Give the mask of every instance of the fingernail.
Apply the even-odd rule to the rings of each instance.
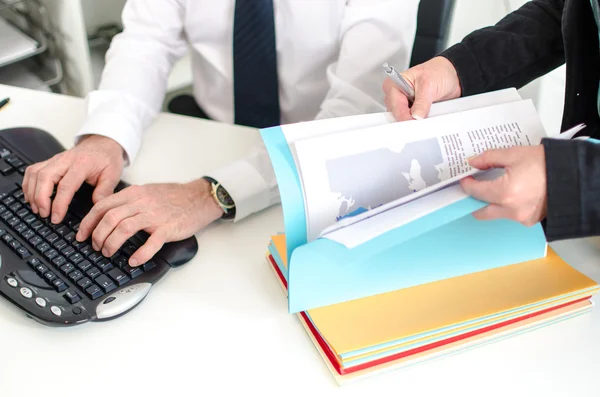
[[[417,113],[413,113],[412,116],[415,120],[420,120],[424,119],[424,117]]]
[[[130,266],[134,267],[138,265],[138,261],[135,259],[131,258],[130,261]]]
[[[77,232],[76,237],[75,236],[76,240],[79,240],[77,241],[82,242],[83,238],[82,240],[81,232]]]
[[[52,217],[51,222],[55,224],[58,224],[59,222],[59,216],[57,214],[53,214]]]

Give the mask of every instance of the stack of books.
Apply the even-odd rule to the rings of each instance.
[[[514,88],[436,104],[427,120],[394,123],[387,113],[286,125],[261,131],[278,180],[284,217],[285,231],[272,237],[265,257],[287,295],[289,313],[297,315],[329,369],[339,383],[417,363],[543,327],[590,311],[593,305],[590,299],[599,289],[598,284],[566,263],[548,246],[541,224],[529,228],[511,220],[478,221],[470,214],[488,204],[464,195],[457,182],[469,174],[478,179],[493,179],[503,174],[501,168],[483,172],[470,168],[466,159],[489,148],[539,144],[546,135],[531,101],[522,100]],[[569,139],[574,130],[559,138]]]

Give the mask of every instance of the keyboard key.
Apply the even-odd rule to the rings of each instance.
[[[25,248],[26,247],[20,246],[16,251],[16,253],[22,258],[20,259],[25,259],[31,256],[32,255],[30,251]]]
[[[122,246],[121,251],[128,257],[130,257],[136,250],[137,252],[137,247],[130,242],[128,241]]]
[[[51,244],[52,244],[59,239],[59,237],[56,233],[52,233],[46,237],[46,241]]]
[[[91,278],[92,279],[94,279],[103,273],[96,267],[90,267],[86,272],[87,276]]]
[[[51,233],[51,229],[50,229],[46,226],[45,226],[38,230],[38,234],[43,237],[45,237],[49,234]]]
[[[40,263],[36,265],[35,269],[38,274],[42,275],[48,271],[48,267],[43,264],[44,263]]]
[[[1,204],[0,205],[0,213],[1,213],[7,210],[6,206],[5,206]]]
[[[43,240],[41,237],[34,235],[33,237],[28,240],[30,244],[34,247],[35,247],[39,244],[43,242]]]
[[[67,286],[65,282],[61,279],[57,277],[51,282],[57,292],[62,292],[67,289]]]
[[[85,277],[77,281],[78,286],[83,289],[87,289],[91,284],[92,286],[92,282],[89,278]]]
[[[78,302],[82,299],[81,298],[75,291],[69,290],[62,296],[71,304],[73,304]]]
[[[93,253],[88,256],[88,258],[92,263],[96,263],[102,259],[103,259],[103,256],[99,253],[95,251]]]
[[[3,204],[8,207],[9,206],[17,201],[14,197],[10,196],[6,196],[2,201]]]
[[[117,267],[122,268],[126,265],[128,264],[128,259],[124,256],[120,254],[119,254],[114,257],[113,262]]]
[[[139,267],[132,267],[128,265],[124,265],[126,266],[123,266],[123,271],[133,279],[143,274],[143,270]]]
[[[27,208],[23,208],[18,211],[17,211],[16,215],[20,218],[22,219],[29,214],[30,214],[29,210]]]
[[[71,244],[74,248],[79,249],[85,245],[87,243],[83,242],[80,242],[75,239],[71,242]]]
[[[10,174],[15,171],[14,170],[11,165],[6,163],[4,160],[0,160],[0,172],[5,176]]]
[[[6,233],[1,237],[3,241],[7,244],[9,244],[14,238],[13,236],[8,233]]]
[[[76,252],[74,248],[71,246],[65,246],[61,251],[62,254],[68,257],[75,253]]]
[[[37,258],[31,258],[27,263],[33,268],[35,269],[36,266],[42,264],[42,262]]]
[[[76,270],[69,273],[68,277],[74,282],[76,282],[84,276],[82,272],[78,270]]]
[[[43,223],[41,221],[37,220],[35,222],[31,222],[33,223],[29,226],[34,230],[37,231],[39,229],[43,226]]]
[[[93,300],[94,300],[104,295],[103,291],[96,285],[92,285],[85,290],[89,297]]]
[[[87,260],[83,260],[77,264],[77,266],[80,270],[85,272],[86,271],[92,266],[91,262]]]
[[[62,225],[60,227],[56,229],[57,234],[61,235],[59,236],[64,236],[72,231],[67,227],[68,226]]]
[[[64,218],[63,223],[68,226],[71,227],[75,224],[81,221],[76,217],[68,213],[67,213]]]
[[[21,245],[19,241],[12,239],[14,240],[10,241],[9,245],[13,250],[17,250]]]
[[[64,236],[63,237],[66,242],[71,243],[76,240],[75,239],[76,234],[73,232],[69,232],[69,233]]]
[[[75,270],[75,269],[74,265],[70,264],[71,263],[67,263],[60,267],[60,269],[63,273],[68,275],[71,272]]]
[[[15,227],[19,222],[20,224],[20,219],[17,217],[11,217],[7,222],[11,227]]]
[[[60,251],[61,250],[66,246],[67,246],[67,242],[61,239],[54,241],[53,245],[56,249]]]
[[[30,224],[37,220],[37,217],[35,215],[31,214],[23,218],[23,221],[28,224]]]
[[[16,232],[21,233],[25,230],[28,229],[27,225],[23,223],[16,224],[14,228]]]
[[[104,258],[95,265],[98,266],[103,273],[105,273],[114,268],[114,267],[110,261],[108,259]]]
[[[56,256],[52,261],[52,263],[56,266],[60,268],[63,265],[67,262],[66,258],[65,258],[62,256]]]
[[[18,168],[18,170],[19,174],[24,175],[27,167],[27,165],[24,165]]]
[[[8,209],[0,214],[0,218],[1,218],[6,221],[12,217],[12,211],[11,213]]]
[[[4,228],[0,228],[0,237],[4,235],[5,233],[6,235],[6,230]]]
[[[42,254],[49,260],[52,260],[58,256],[59,256],[59,252],[54,249],[51,249],[47,251]]]
[[[12,154],[11,153],[7,148],[2,147],[1,149],[0,147],[0,158],[4,158]]]
[[[72,226],[73,231],[78,232],[80,224],[79,222],[73,225]]]
[[[131,280],[130,279],[122,270],[121,270],[117,268],[114,268],[108,272],[108,275],[116,282],[118,286],[121,286]]]
[[[24,196],[24,194],[23,190],[19,189],[13,193],[12,196],[16,199],[18,199]]]
[[[3,159],[6,161],[6,162],[15,168],[18,168],[24,165],[25,164],[20,158],[13,154],[12,154]]]
[[[10,210],[14,212],[18,212],[22,207],[22,205],[21,203],[17,201],[9,206]]]
[[[103,289],[105,293],[107,293],[115,289],[116,288],[116,284],[109,278],[105,275],[101,275],[95,279],[95,282]]]
[[[81,247],[80,248],[80,252],[87,257],[93,253],[94,253],[94,251],[92,247],[89,243],[87,243]]]
[[[75,253],[69,257],[69,261],[74,264],[76,265],[80,262],[83,261],[84,257],[79,253]]]
[[[51,248],[51,246],[47,243],[44,242],[44,243],[37,245],[36,248],[38,251],[39,252],[43,254],[43,253]]]
[[[51,283],[57,278],[56,274],[51,271],[47,271],[49,272],[44,273],[44,275],[43,275],[46,280]]]
[[[22,232],[21,231],[21,235],[23,236],[23,238],[29,241],[31,238],[35,236],[35,232],[32,230],[27,228],[27,229]]]

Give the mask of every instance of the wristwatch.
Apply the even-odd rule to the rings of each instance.
[[[211,193],[216,202],[222,209],[224,213],[221,219],[232,219],[235,217],[236,209],[235,204],[232,198],[225,188],[218,182],[212,178],[204,176],[206,177],[202,177],[209,182],[212,188]]]

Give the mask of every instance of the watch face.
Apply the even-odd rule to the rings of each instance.
[[[219,201],[220,202],[227,206],[230,206],[234,204],[233,200],[232,199],[222,186],[219,186],[217,189],[216,194]]]

